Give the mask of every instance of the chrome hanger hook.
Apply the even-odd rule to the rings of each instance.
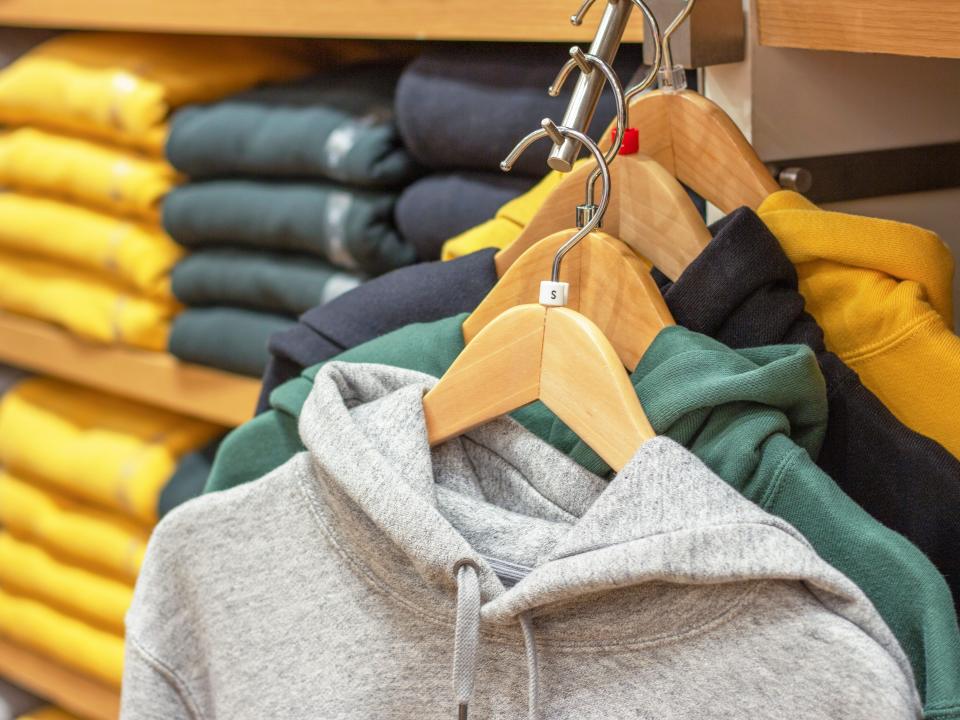
[[[574,67],[580,67],[587,75],[596,68],[604,75],[614,94],[616,113],[616,132],[615,139],[605,155],[605,161],[608,165],[613,162],[619,152],[627,125],[627,116],[625,99],[622,85],[616,73],[610,65],[600,58],[591,54],[584,54],[579,47],[575,46],[570,49],[571,59],[566,62],[559,72],[548,91],[551,96],[558,95],[565,81]],[[598,166],[587,180],[586,200],[585,205],[592,206],[594,199],[594,186],[601,172]]]
[[[670,48],[670,41],[671,37],[681,24],[687,20],[693,9],[696,0],[687,0],[686,4],[682,11],[677,15],[667,28],[663,35],[661,42],[662,49],[663,63],[665,70],[664,76],[667,87],[673,87],[672,73],[673,69],[673,65],[672,54]]]
[[[582,23],[584,18],[596,0],[584,0],[579,9],[575,14],[570,17],[571,24],[575,26],[580,26]],[[613,0],[615,3],[617,0]]]
[[[657,78],[658,72],[662,65],[664,50],[658,22],[654,14],[643,0],[629,0],[642,12],[654,43],[654,61],[647,75],[642,81],[626,90],[624,94],[625,101],[628,102],[635,95],[649,88]],[[576,26],[581,25],[584,18],[596,0],[584,0],[577,13],[570,17],[571,23]],[[680,18],[674,21],[677,25],[684,20],[689,13],[686,7]],[[562,86],[563,78],[558,75],[552,87]],[[610,0],[616,2],[622,0]],[[692,5],[693,0],[688,5]],[[565,71],[569,73],[569,69]]]
[[[664,57],[663,42],[660,32],[659,24],[654,14],[643,0],[633,0],[634,4],[639,8],[643,15],[654,44],[654,55],[653,62],[646,76],[638,83],[627,89],[624,93],[624,99],[627,104],[636,95],[648,89],[655,81],[662,66]]]
[[[562,258],[587,235],[598,227],[609,204],[611,192],[611,182],[609,168],[603,153],[598,146],[589,136],[576,130],[562,126],[558,126],[548,118],[541,121],[541,129],[536,130],[525,136],[501,163],[501,169],[508,172],[520,156],[528,147],[538,140],[546,137],[559,146],[566,138],[572,138],[582,143],[595,158],[602,181],[602,189],[600,201],[596,211],[587,223],[571,238],[558,249],[554,259],[551,276],[551,282],[558,283]]]

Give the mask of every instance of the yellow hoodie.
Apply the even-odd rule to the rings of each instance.
[[[807,308],[823,329],[827,347],[858,373],[862,381],[906,425],[938,442],[960,458],[960,339],[953,332],[951,285],[954,265],[950,251],[934,233],[904,223],[823,211],[794,192],[782,191],[769,196],[757,212],[777,238],[796,268]]]
[[[20,190],[52,196],[93,206],[111,213],[159,223],[161,200],[180,179],[178,174],[165,160],[148,157],[128,149],[120,148],[84,138],[75,137],[24,127],[0,134],[0,184]]]
[[[22,382],[0,399],[0,461],[17,475],[37,478],[66,493],[123,513],[146,523],[156,523],[158,495],[171,475],[180,456],[205,444],[223,430],[217,426],[50,378],[33,378]]]
[[[13,192],[0,193],[0,251],[29,254],[80,269],[92,270],[102,276],[114,278],[134,289],[156,299],[172,301],[170,271],[185,254],[184,248],[171,239],[161,228],[130,220],[126,220],[101,212],[65,202]]]
[[[0,73],[0,122],[14,125],[37,124],[85,134],[145,149],[157,155],[161,154],[167,131],[165,122],[171,110],[183,104],[215,100],[262,82],[284,80],[308,73],[311,68],[291,53],[291,43],[263,39],[92,32],[62,34],[34,48]]]
[[[151,298],[130,292],[128,288],[113,279],[59,264],[14,253],[0,252],[0,308],[57,324],[80,336],[101,342],[122,344],[161,351],[166,349],[172,319],[180,308],[172,299]]]
[[[115,634],[122,635],[124,631],[124,616],[132,601],[133,591],[132,585],[98,574],[80,566],[69,564],[38,546],[17,538],[8,532],[0,532],[0,586],[36,600]]]
[[[120,515],[93,507],[60,495],[42,486],[36,481],[26,481],[7,472],[0,472],[0,525],[38,545],[54,551],[71,562],[118,578],[130,583],[136,580],[145,554],[149,533],[145,526]]]
[[[123,666],[124,640],[122,635],[107,632],[57,610],[34,599],[0,586],[0,636],[6,637],[15,643],[50,658],[59,663],[119,688],[121,682]]]

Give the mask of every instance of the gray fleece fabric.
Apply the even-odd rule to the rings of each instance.
[[[858,587],[822,560],[794,528],[744,499],[684,448],[665,437],[646,442],[609,484],[505,417],[432,449],[428,445],[421,395],[437,381],[428,375],[383,366],[333,362],[320,371],[299,420],[305,451],[257,482],[190,501],[165,517],[153,534],[127,621],[127,650],[120,717],[128,719],[347,718],[389,720],[456,717],[462,709],[475,719],[737,718],[874,720],[920,718],[921,708],[909,664],[892,634]]]

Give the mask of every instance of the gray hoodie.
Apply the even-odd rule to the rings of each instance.
[[[820,559],[797,531],[744,499],[686,450],[666,437],[647,442],[609,484],[504,417],[431,450],[427,441],[421,396],[435,378],[385,366],[330,363],[318,375],[299,422],[306,451],[257,482],[191,501],[166,517],[154,533],[127,620],[127,649],[121,716],[128,719],[411,718],[520,718],[748,718],[917,719],[921,707],[909,664],[890,631],[857,586]]]

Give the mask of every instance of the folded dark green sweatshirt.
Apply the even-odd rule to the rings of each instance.
[[[192,178],[240,175],[263,177],[306,177],[321,178],[363,187],[399,187],[411,181],[422,172],[401,142],[394,120],[394,94],[401,67],[381,63],[340,68],[295,83],[263,86],[211,104],[186,107],[174,115],[165,151],[172,165]]]
[[[227,305],[291,315],[299,315],[316,306],[323,305],[338,296],[358,286],[364,279],[362,275],[344,272],[318,259],[307,256],[228,248],[209,248],[196,251],[188,255],[176,265],[172,273],[172,286],[175,297],[187,306]]]
[[[260,249],[309,253],[343,269],[378,274],[415,262],[415,249],[401,240],[393,224],[394,194],[353,189],[342,186],[318,183],[235,180],[213,180],[180,186],[165,197],[163,208],[163,226],[177,242],[190,247],[207,246],[248,246]]]
[[[758,505],[796,526],[822,557],[861,586],[889,625],[911,661],[928,718],[960,718],[960,633],[948,585],[925,555],[903,537],[879,523],[855,503],[813,462],[823,437],[827,413],[826,389],[813,352],[805,346],[785,345],[734,351],[714,340],[679,327],[662,330],[631,377],[642,404],[655,430],[687,446],[723,479]],[[277,388],[270,398],[274,408],[229,434],[216,458],[207,492],[255,479],[303,449],[297,433],[297,419],[319,366]],[[379,362],[441,376],[463,348],[461,325],[465,314],[428,324],[412,325],[343,353],[337,359],[356,362]],[[511,414],[525,426],[590,469],[602,473],[610,469],[538,401]]]
[[[189,308],[175,318],[168,343],[169,352],[184,361],[205,365],[244,375],[258,377],[262,375],[269,356],[268,344],[271,334],[289,329],[295,325],[295,321],[289,317],[230,307],[212,307],[208,308]]]

